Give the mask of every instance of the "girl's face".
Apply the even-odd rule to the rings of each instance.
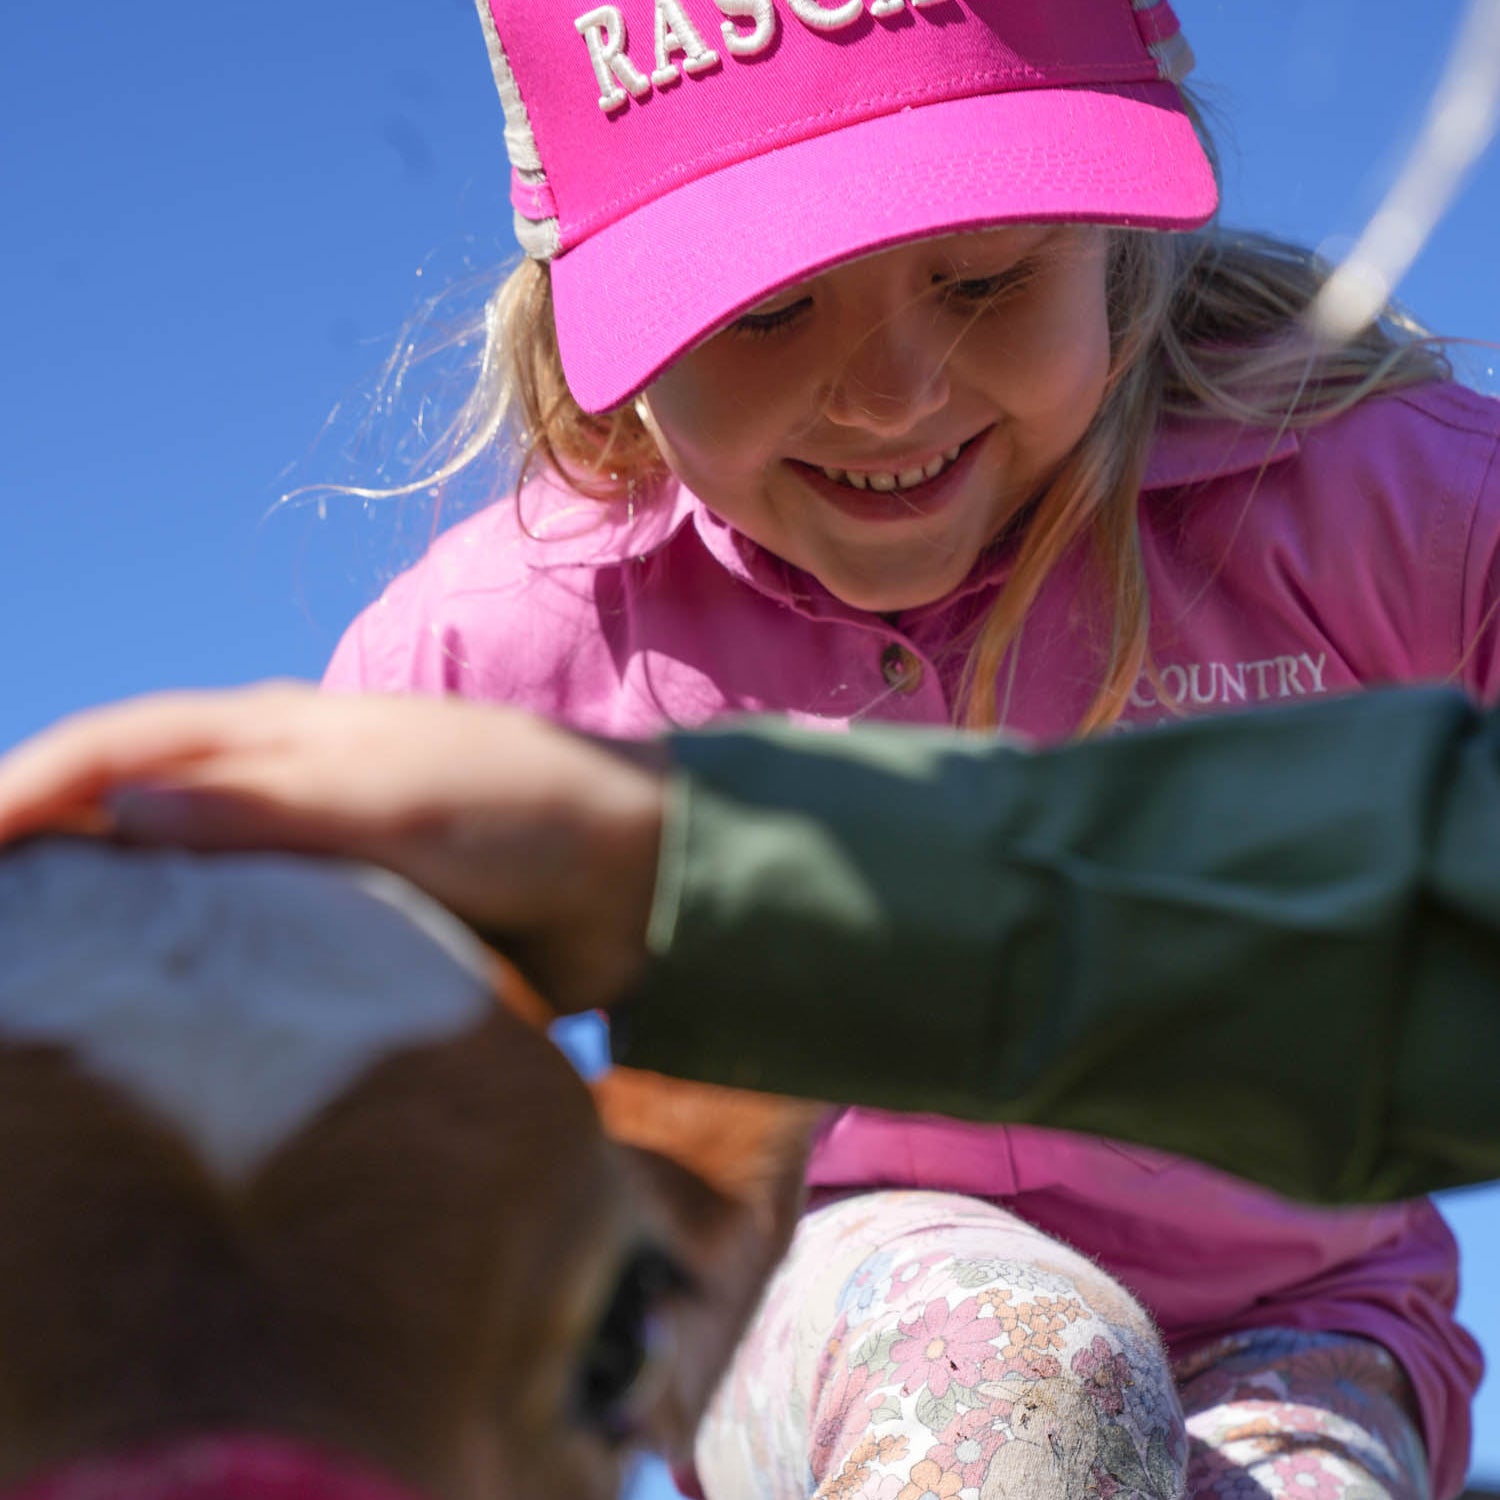
[[[1001,529],[1043,488],[1089,425],[1103,398],[1110,361],[1105,291],[1107,231],[1089,225],[1009,227],[902,245],[822,273],[766,301],[679,360],[648,389],[643,410],[670,468],[712,511],[769,550],[818,578],[832,594],[863,611],[892,612],[937,600],[957,586]]]

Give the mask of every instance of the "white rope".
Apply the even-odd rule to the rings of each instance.
[[[1334,271],[1307,312],[1314,338],[1331,345],[1348,340],[1377,318],[1457,194],[1465,178],[1500,128],[1500,0],[1472,0],[1434,94],[1422,129],[1391,189],[1344,260]]]

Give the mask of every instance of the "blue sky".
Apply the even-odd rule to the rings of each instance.
[[[316,676],[346,620],[421,548],[435,521],[424,501],[277,504],[295,486],[372,477],[400,445],[380,423],[362,435],[362,414],[402,324],[423,299],[512,256],[499,113],[470,0],[264,0],[255,6],[73,2],[10,6],[0,64],[0,277],[9,301],[0,371],[0,624],[14,651],[0,699],[0,747],[84,704],[165,685],[234,683],[272,674]],[[1461,10],[1457,0],[1278,0],[1180,0],[1176,7],[1199,56],[1198,85],[1218,121],[1229,220],[1337,248],[1362,226],[1416,127]],[[1466,356],[1468,378],[1495,392],[1500,361],[1500,154],[1491,152],[1408,281],[1405,297],[1433,327],[1489,343]],[[1447,1200],[1466,1252],[1465,1315],[1495,1359],[1500,1352],[1500,1188]],[[1500,1479],[1500,1379],[1482,1394],[1475,1471]],[[427,391],[419,385],[400,410],[413,419]]]

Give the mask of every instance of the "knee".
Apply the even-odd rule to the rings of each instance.
[[[1070,1252],[1043,1244],[1024,1262],[954,1254],[904,1277],[899,1257],[889,1265],[890,1291],[882,1287],[856,1336],[844,1339],[816,1401],[812,1447],[813,1473],[832,1493],[858,1490],[882,1468],[900,1473],[922,1493],[944,1495],[977,1490],[981,1500],[1075,1500],[1090,1496],[1176,1500],[1183,1493],[1188,1440],[1168,1361],[1150,1319],[1124,1289]]]
[[[810,1490],[829,1500],[977,1494],[981,1500],[1179,1500],[1188,1444],[1171,1372],[1152,1321],[1130,1294],[1091,1262],[990,1203],[932,1194],[877,1194],[854,1199],[812,1215],[803,1228],[738,1356],[699,1445],[699,1469],[714,1500],[753,1494],[757,1500],[801,1500]]]

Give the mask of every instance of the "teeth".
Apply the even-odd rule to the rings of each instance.
[[[924,465],[911,467],[897,472],[855,471],[823,466],[822,471],[830,480],[861,490],[867,489],[883,492],[909,488],[935,477],[959,456],[962,444],[945,451]]]

